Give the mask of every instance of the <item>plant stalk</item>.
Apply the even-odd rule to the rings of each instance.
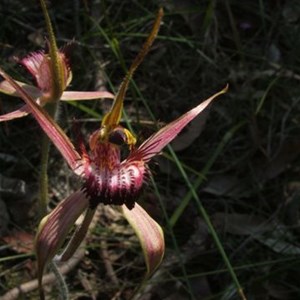
[[[46,215],[48,210],[48,203],[49,199],[48,194],[48,163],[49,159],[50,141],[48,137],[44,132],[42,136],[41,155],[41,165],[39,181],[39,215],[40,219]],[[47,104],[45,108],[51,117],[55,118],[56,113],[58,105],[58,101],[55,101],[55,102]]]

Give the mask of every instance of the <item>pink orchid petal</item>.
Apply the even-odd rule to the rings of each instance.
[[[165,248],[164,237],[163,231],[158,223],[152,219],[142,207],[136,203],[135,204],[134,208],[130,210],[124,205],[122,205],[122,211],[124,216],[133,228],[136,234],[139,239],[144,255],[147,268],[147,272],[146,277],[149,277],[157,268],[160,264],[164,255]]]
[[[55,255],[64,242],[68,233],[78,218],[88,207],[89,201],[82,190],[79,190],[60,202],[58,205],[50,214],[43,218],[39,226],[35,241],[35,249],[38,266],[38,280],[41,285],[44,270],[48,263]]]
[[[20,59],[20,64],[22,64],[31,74],[35,80],[38,87],[43,93],[43,94],[47,94],[51,92],[53,79],[52,81],[51,62],[49,56],[49,55],[44,53],[44,51],[36,51],[38,52],[33,52],[28,55],[21,60]]]
[[[112,93],[105,91],[91,91],[93,92],[87,91],[88,92],[82,91],[64,91],[62,95],[60,99],[60,100],[67,101],[86,100],[98,99],[103,98],[114,98],[114,96]]]
[[[26,104],[19,109],[9,113],[2,115],[0,115],[0,122],[8,121],[14,119],[20,118],[25,116],[29,114],[30,113],[30,109]]]
[[[18,85],[15,81],[0,68],[0,75],[3,77],[16,89],[20,96],[29,107],[31,112],[41,127],[47,135],[61,153],[69,165],[77,174],[81,174],[81,158],[73,145],[62,129],[58,125],[48,114],[48,113],[39,106],[22,87]]]
[[[8,81],[4,80],[5,81],[0,82],[0,92],[1,92],[8,95],[16,97],[20,97],[19,93],[16,90]],[[35,99],[40,97],[42,94],[40,90],[34,86],[18,81],[16,81],[31,97]]]
[[[45,55],[44,51],[36,51],[38,52],[33,52],[28,55],[19,61],[19,63],[25,67],[37,81],[39,81],[35,78],[38,76],[40,69],[41,66],[44,60],[46,55]]]
[[[227,92],[228,86],[223,89],[206,100],[177,119],[167,125],[151,136],[137,149],[131,152],[130,156],[128,157],[127,161],[138,160],[142,160],[148,162],[152,157],[156,155],[168,144],[177,136],[184,127],[198,115],[218,96]]]

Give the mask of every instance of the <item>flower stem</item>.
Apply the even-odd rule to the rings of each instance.
[[[51,21],[48,12],[46,4],[44,0],[40,0],[40,3],[43,13],[49,38],[49,52],[51,60],[52,74],[52,80],[53,92],[52,90],[53,99],[44,107],[52,118],[55,118],[56,113],[58,105],[59,98],[61,94],[62,81],[61,74],[61,66],[59,62],[57,45]],[[48,178],[47,174],[48,166],[49,154],[50,142],[47,136],[44,133],[42,140],[42,149],[41,147],[42,154],[41,161],[40,184],[40,202],[39,209],[40,217],[42,217],[47,213],[48,195]]]
[[[49,155],[50,141],[48,137],[47,137],[44,133],[42,137],[41,156],[41,165],[39,181],[39,219],[41,219],[47,214],[48,198],[48,174],[47,174]]]
[[[46,134],[44,132],[42,137],[41,154],[41,165],[39,181],[39,220],[47,214],[48,200],[48,165],[49,157],[50,141]],[[55,101],[55,102],[47,104],[45,108],[51,117],[55,117],[58,105],[58,101]]]

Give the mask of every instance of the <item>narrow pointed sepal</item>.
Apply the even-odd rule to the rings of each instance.
[[[147,39],[143,45],[140,51],[134,60],[120,86],[115,98],[111,109],[104,117],[102,121],[102,126],[115,125],[119,124],[121,118],[124,100],[127,89],[130,81],[135,71],[141,63],[149,51],[158,33],[163,15],[163,9],[161,8],[158,12],[151,31]]]
[[[160,264],[164,256],[165,248],[164,235],[162,229],[158,223],[150,217],[146,211],[139,205],[136,202],[134,208],[130,210],[124,205],[122,207],[122,211],[124,216],[127,220],[134,230],[140,242],[144,255],[146,265],[147,269],[146,277],[150,277]]]
[[[152,157],[156,155],[177,136],[185,126],[201,113],[205,109],[206,109],[213,100],[220,95],[226,93],[228,89],[228,85],[226,87],[203,102],[180,117],[167,125],[151,136],[139,147],[135,150],[131,152],[130,156],[128,157],[127,161],[142,160],[147,163]]]
[[[6,114],[0,115],[0,122],[9,121],[14,119],[21,118],[29,114],[30,112],[30,110],[28,106],[26,104],[19,109],[12,112]]]
[[[14,111],[1,115],[0,116],[0,122],[8,121],[26,116],[30,113],[30,108],[26,105],[25,105]],[[42,95],[39,89],[31,85],[18,81],[16,81],[31,97],[39,103],[39,102],[38,98]],[[0,84],[0,92],[8,95],[16,97],[20,97],[19,93],[16,90],[7,80],[3,80]]]
[[[8,81],[4,80],[1,82],[0,83],[0,92],[8,95],[16,97],[20,97],[19,93],[16,90]],[[16,81],[31,97],[35,99],[39,98],[42,94],[40,90],[36,87],[19,81]]]
[[[68,101],[87,100],[91,100],[103,98],[108,98],[113,99],[114,97],[115,96],[111,93],[107,91],[64,91],[62,95],[60,99],[60,100],[64,101]]]
[[[88,208],[89,202],[83,191],[80,190],[74,193],[59,203],[57,207],[48,215],[44,217],[40,223],[35,241],[35,250],[37,259],[38,271],[38,277],[40,288],[42,281],[43,273],[49,261],[53,258],[64,242],[71,228],[80,215]]]

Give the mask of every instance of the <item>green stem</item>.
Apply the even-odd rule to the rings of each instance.
[[[49,153],[50,145],[50,141],[48,137],[47,137],[44,133],[42,137],[41,156],[41,165],[39,181],[39,219],[41,219],[47,214],[48,200],[48,176],[47,172],[48,168]]]
[[[52,81],[53,89],[52,91],[53,99],[44,107],[52,118],[55,118],[56,113],[59,99],[61,92],[62,83],[61,72],[61,65],[59,61],[57,48],[56,41],[52,25],[45,2],[44,0],[40,0],[40,3],[43,13],[49,38],[49,49],[51,61],[52,71]],[[48,175],[47,177],[49,154],[50,142],[47,136],[44,133],[42,138],[41,157],[41,167],[39,185],[40,190],[39,205],[39,210],[40,218],[47,214],[48,196]]]
[[[50,144],[51,144],[49,139],[45,133],[44,132],[42,137],[41,154],[41,167],[39,181],[39,213],[40,219],[46,215],[47,214],[48,200],[48,166],[49,156]],[[48,103],[45,107],[48,113],[51,117],[55,118],[56,113],[58,105],[58,101],[54,101],[53,103]]]
[[[40,0],[40,2],[42,9],[46,25],[47,31],[49,37],[50,49],[50,53],[52,52],[56,53],[57,52],[57,48],[56,41],[52,25],[48,12],[46,5],[44,0]]]

